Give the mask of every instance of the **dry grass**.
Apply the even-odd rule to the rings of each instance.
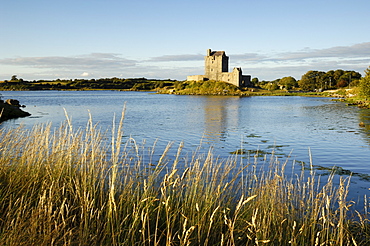
[[[1,131],[0,156],[0,241],[2,245],[368,245],[370,238],[367,215],[357,213],[357,217],[350,217],[347,197],[349,178],[341,178],[338,186],[333,186],[333,175],[322,181],[312,170],[307,176],[303,170],[287,177],[284,166],[291,162],[280,163],[273,155],[261,163],[257,156],[242,162],[238,156],[225,160],[218,160],[210,150],[207,154],[195,154],[189,158],[182,158],[180,144],[177,156],[172,161],[166,157],[170,144],[156,164],[150,163],[153,157],[153,149],[137,145],[133,139],[122,146],[122,121],[112,129],[112,143],[107,145],[102,132],[90,121],[84,130],[74,128],[69,120],[59,130],[52,130],[50,125],[35,126],[32,130],[17,129]]]

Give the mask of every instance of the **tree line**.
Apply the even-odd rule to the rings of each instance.
[[[270,90],[285,89],[287,90],[298,89],[305,91],[312,91],[344,88],[350,86],[358,86],[359,82],[363,75],[355,71],[347,71],[339,69],[337,70],[331,70],[326,72],[310,70],[303,75],[300,80],[296,80],[295,78],[290,76],[279,79],[272,81],[259,81],[258,78],[253,78],[252,81],[253,86],[258,86],[262,88]]]
[[[41,80],[27,81],[17,77],[17,75],[13,75],[10,80],[6,80],[0,83],[0,90],[67,90],[72,89],[76,90],[91,89],[103,89],[126,90],[157,90],[168,87],[172,87],[175,89],[184,89],[187,85],[187,81],[178,81],[169,79],[163,80],[140,78],[119,78],[81,79],[73,79],[64,80],[60,79],[52,80]],[[367,99],[370,98],[370,66],[365,72],[365,77],[355,71],[336,70],[332,70],[325,72],[312,70],[307,72],[298,80],[291,76],[285,77],[271,81],[261,81],[257,78],[253,78],[251,82],[251,86],[273,91],[279,89],[292,90],[315,91],[345,88],[358,87],[361,96]]]
[[[14,74],[10,80],[6,80],[2,83],[0,83],[0,90],[75,90],[94,89],[98,90],[101,89],[124,90],[153,90],[162,88],[168,86],[172,86],[177,81],[169,79],[167,80],[163,80],[140,78],[117,78],[115,77],[111,78],[89,79],[71,79],[65,80],[61,79],[51,80],[42,80],[26,81],[22,79],[18,79]]]

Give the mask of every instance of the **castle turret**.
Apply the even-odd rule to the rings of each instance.
[[[228,65],[229,57],[227,56],[226,55],[225,51],[211,51],[211,49],[207,49],[207,56],[205,56],[205,76],[209,78],[211,80],[220,80],[223,72],[228,72]]]

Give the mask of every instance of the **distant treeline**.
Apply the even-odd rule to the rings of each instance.
[[[163,80],[140,78],[117,78],[85,79],[63,80],[59,79],[55,80],[42,80],[26,81],[22,79],[18,79],[16,75],[13,75],[10,81],[6,80],[0,83],[0,90],[89,90],[87,89],[98,90],[108,89],[117,90],[154,90],[163,88],[169,86],[173,86],[177,81],[169,79],[167,80]]]
[[[259,81],[258,78],[253,78],[251,82],[252,82],[253,86],[263,88],[269,90],[285,89],[290,90],[298,89],[306,91],[312,91],[317,90],[336,89],[343,88],[349,86],[353,87],[358,85],[359,81],[361,80],[362,76],[359,72],[354,71],[338,69],[339,70],[331,70],[326,72],[320,71],[316,71],[312,70],[307,72],[302,76],[300,80],[297,80],[291,76],[278,79],[271,81]]]
[[[194,85],[189,86],[189,81],[178,81],[169,79],[163,80],[140,78],[119,78],[81,79],[73,79],[64,80],[60,79],[52,80],[42,80],[26,81],[22,79],[18,79],[14,74],[9,81],[7,80],[0,82],[0,90],[97,90],[101,89],[124,90],[143,90],[147,91],[152,90],[171,89],[181,90],[188,89]],[[282,89],[289,90],[296,90],[311,91],[333,89],[348,87],[357,87],[362,77],[360,73],[355,71],[337,69],[325,72],[321,71],[309,71],[300,77],[300,81],[291,76],[285,77],[271,81],[261,81],[257,78],[253,78],[249,87],[259,88],[271,91]],[[205,81],[201,87],[203,91],[209,87],[209,82]],[[214,92],[207,91],[206,94]]]

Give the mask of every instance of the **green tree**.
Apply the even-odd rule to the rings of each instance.
[[[344,70],[339,69],[335,71],[334,70],[333,78],[335,82],[338,82],[340,78],[345,72]]]
[[[275,82],[273,81],[269,83],[265,86],[265,90],[266,89],[270,91],[278,90],[279,88],[278,84]]]
[[[283,86],[284,86],[285,89],[290,90],[294,87],[297,87],[298,85],[298,84],[295,78],[290,76],[288,77],[282,77],[284,78],[280,79],[279,84]]]
[[[10,78],[12,79],[8,82],[19,82],[19,78],[18,80],[17,75],[14,75]]]
[[[299,82],[298,81],[299,86],[302,90],[306,90],[311,91],[316,89],[323,88],[324,84],[323,78],[324,78],[325,73],[320,71],[315,71],[311,70],[304,74]]]
[[[335,71],[333,70],[331,70],[327,72],[322,76],[323,86],[324,86],[323,89],[327,89],[334,88],[336,84],[335,80],[334,79],[334,75]]]
[[[347,85],[356,85],[357,81],[362,77],[360,73],[353,71],[346,71],[339,79],[339,81],[346,81]]]
[[[254,86],[257,86],[259,81],[260,80],[256,77],[251,80],[251,84]]]
[[[370,98],[370,65],[365,71],[365,77],[361,78],[360,81],[360,92],[361,96],[365,97],[366,99]]]

